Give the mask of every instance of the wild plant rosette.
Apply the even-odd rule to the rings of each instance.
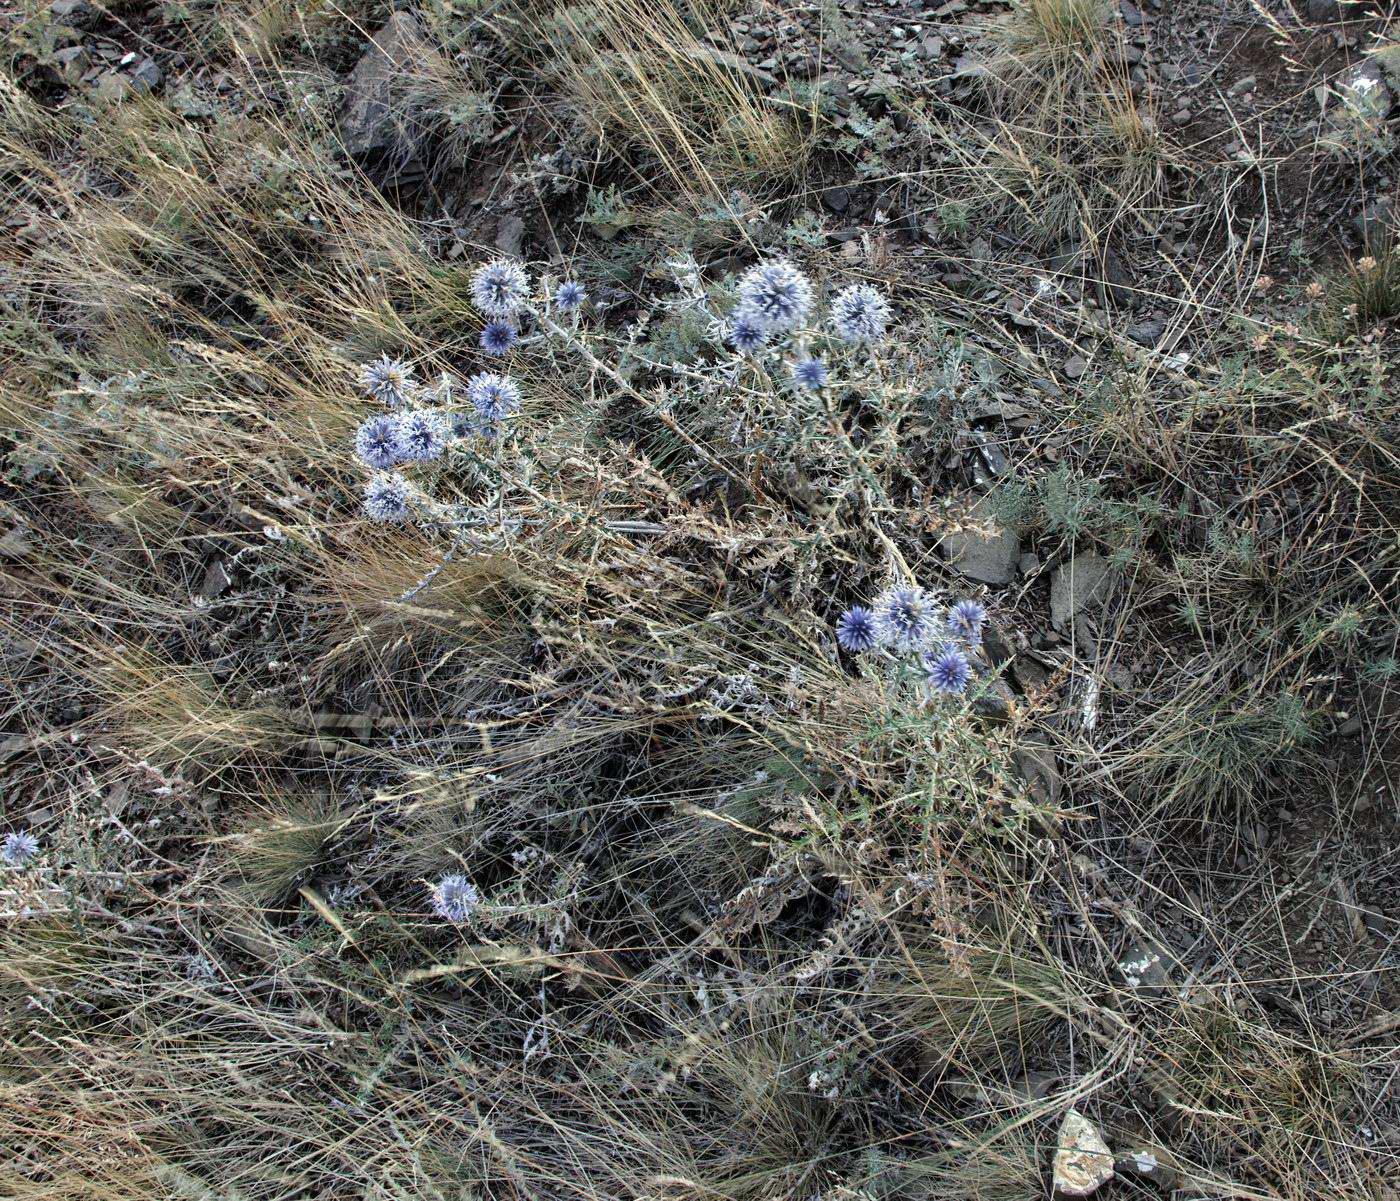
[[[836,291],[822,313],[815,285],[802,271],[785,259],[774,259],[753,266],[740,277],[736,289],[737,303],[721,324],[723,340],[735,353],[746,357],[789,350],[787,373],[798,391],[819,393],[829,385],[832,376],[827,362],[813,346],[824,341],[846,346],[857,352],[866,351],[883,341],[893,320],[893,310],[885,294],[871,284],[857,283]]]
[[[869,605],[854,605],[843,612],[835,623],[836,640],[843,651],[856,656],[880,655],[912,675],[930,698],[964,696],[973,680],[987,614],[983,605],[967,597],[945,607],[919,585],[896,585],[886,590]]]
[[[547,337],[574,346],[595,369],[610,370],[588,347],[589,333],[578,321],[588,298],[583,284],[571,279],[536,289],[528,270],[520,262],[502,258],[485,263],[472,276],[469,292],[474,305],[485,319],[477,339],[483,368],[462,383],[445,372],[431,386],[419,383],[412,363],[385,354],[362,367],[359,382],[365,395],[385,408],[362,423],[354,436],[354,455],[371,473],[363,488],[363,511],[375,523],[400,523],[416,518],[442,522],[444,508],[424,494],[407,473],[408,468],[438,461],[455,445],[474,440],[498,443],[508,421],[522,410],[523,391],[502,362],[518,347]],[[836,290],[823,307],[813,282],[792,263],[779,257],[750,267],[736,282],[736,303],[725,317],[710,311],[718,341],[732,349],[738,361],[760,355],[783,355],[790,383],[798,394],[820,395],[832,384],[832,371],[821,348],[847,349],[859,359],[884,339],[894,316],[889,300],[871,284],[858,283]],[[700,288],[682,302],[700,299]],[[730,369],[721,361],[713,366],[722,372]]]
[[[473,375],[464,383],[445,372],[431,385],[419,384],[412,363],[385,354],[362,367],[358,381],[364,394],[387,410],[364,419],[353,440],[353,454],[371,473],[362,491],[363,512],[376,523],[402,523],[417,517],[441,522],[447,511],[420,490],[405,471],[412,466],[436,462],[455,445],[472,441],[497,442],[503,435],[506,422],[522,409],[523,392],[513,377],[496,362]],[[549,312],[574,318],[588,300],[584,287],[567,279],[545,297],[541,311],[533,307],[530,275],[521,263],[499,258],[480,267],[472,277],[470,292],[473,303],[486,319],[477,342],[486,360],[502,360],[524,339],[523,322]]]

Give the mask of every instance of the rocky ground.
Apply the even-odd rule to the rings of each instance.
[[[7,14],[4,256],[6,721],[2,830],[38,841],[6,852],[0,1106],[14,1196],[841,1198],[1107,1196],[1393,1199],[1400,1155],[1396,634],[1399,17],[1368,0],[683,5],[413,4],[35,3]],[[346,449],[366,411],[353,379],[379,353],[407,359],[426,380],[483,366],[467,279],[496,255],[586,282],[591,304],[576,356],[534,327],[515,360],[530,397],[513,437],[435,477],[455,498],[499,517],[498,540],[445,563],[432,531],[367,531]],[[804,411],[779,375],[745,374],[697,312],[723,309],[747,266],[782,255],[830,289],[859,278],[889,293],[897,314],[888,345]],[[990,611],[965,705],[931,707],[835,644],[837,616],[902,579]],[[444,872],[470,879],[483,910],[468,924],[441,920]]]

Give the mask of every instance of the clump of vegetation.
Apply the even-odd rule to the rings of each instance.
[[[1026,0],[1005,14],[698,4],[277,4],[23,10],[0,83],[0,163],[12,236],[0,272],[0,485],[6,728],[0,740],[0,1131],[17,1197],[377,1197],[797,1201],[1042,1197],[1064,1183],[1057,1140],[1070,1110],[1110,1149],[1112,1192],[1376,1201],[1394,1174],[1391,815],[1381,801],[1393,759],[1400,412],[1395,401],[1397,258],[1376,191],[1393,122],[1372,85],[1366,151],[1337,157],[1259,63],[1213,47],[1231,122],[1172,102],[1167,15],[1082,0]],[[1247,4],[1220,15],[1235,46],[1263,16]]]

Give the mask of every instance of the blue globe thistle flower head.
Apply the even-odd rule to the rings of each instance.
[[[801,271],[785,260],[777,260],[752,267],[742,276],[738,284],[739,310],[761,329],[768,333],[777,333],[793,329],[805,319],[812,307],[813,291],[811,283]]]
[[[836,296],[831,305],[832,324],[840,340],[850,344],[870,344],[883,338],[892,315],[890,304],[879,290],[867,284],[858,284],[844,290]]]
[[[369,418],[360,425],[355,435],[354,448],[356,457],[369,467],[379,470],[390,468],[399,461],[399,419],[391,415],[381,414]]]
[[[39,854],[40,846],[36,837],[28,831],[14,831],[6,834],[0,845],[0,857],[7,865],[17,867],[25,865]]]
[[[400,461],[409,462],[422,462],[434,460],[440,457],[447,445],[450,433],[450,425],[446,414],[436,408],[424,408],[405,411],[400,415],[397,425],[397,450]]]
[[[563,313],[572,313],[578,311],[587,302],[587,293],[582,284],[571,280],[566,280],[557,287],[554,293],[553,302],[557,311]]]
[[[726,340],[733,349],[741,354],[748,355],[755,353],[767,344],[768,336],[766,331],[741,309],[732,316],[726,335]]]
[[[482,372],[468,380],[467,391],[468,398],[479,416],[492,423],[497,422],[519,410],[521,406],[521,394],[518,385],[509,376]]]
[[[366,394],[387,405],[396,407],[407,403],[416,387],[412,367],[401,360],[391,358],[386,354],[363,367],[360,376],[360,383]]]
[[[480,311],[492,318],[508,318],[515,314],[529,297],[529,277],[521,264],[511,259],[498,259],[484,265],[474,274],[471,284],[472,299]]]
[[[822,359],[813,355],[796,361],[792,367],[792,377],[795,384],[802,389],[810,391],[819,391],[826,386],[829,376],[828,370]]]
[[[363,506],[366,514],[373,521],[382,523],[401,522],[407,519],[411,492],[409,482],[398,472],[382,472],[373,476],[365,486],[363,493]]]
[[[903,651],[915,650],[927,643],[935,632],[937,624],[931,597],[919,586],[899,586],[888,590],[875,602],[874,610],[877,632],[881,643]]]
[[[464,875],[450,874],[443,877],[432,889],[432,904],[435,912],[444,919],[459,923],[468,921],[480,903],[480,892]]]
[[[518,340],[518,330],[513,322],[506,320],[492,320],[483,327],[479,340],[480,346],[486,353],[499,356],[508,352]]]
[[[946,644],[939,649],[925,652],[922,657],[922,666],[926,680],[933,689],[943,694],[960,694],[965,691],[971,677],[971,666],[967,655],[954,644]]]
[[[946,619],[947,628],[957,636],[972,644],[981,642],[982,631],[987,615],[985,608],[978,602],[969,598],[957,601],[949,610]]]
[[[880,641],[875,616],[869,608],[857,605],[845,611],[838,620],[836,626],[836,634],[839,645],[848,652],[859,654],[872,650]]]

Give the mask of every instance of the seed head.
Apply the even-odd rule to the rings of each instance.
[[[497,259],[483,266],[473,276],[471,287],[472,298],[478,309],[489,317],[506,318],[516,313],[528,297],[529,278],[525,270],[518,262],[508,259]]]
[[[405,521],[408,515],[410,494],[409,483],[399,472],[382,472],[374,475],[366,484],[363,495],[363,508],[372,521],[384,523]]]
[[[422,408],[404,412],[399,419],[398,434],[398,453],[401,461],[408,462],[432,461],[440,457],[446,447],[450,434],[450,425],[446,414],[438,408]]]
[[[726,338],[731,347],[741,354],[751,355],[767,344],[767,332],[741,309],[733,314]]]
[[[492,320],[483,327],[480,335],[479,344],[486,353],[497,356],[505,354],[513,347],[519,336],[517,328],[513,322],[506,320]]]
[[[445,875],[432,890],[432,902],[435,912],[444,919],[459,923],[467,922],[481,901],[479,891],[466,877],[458,874]]]
[[[867,284],[857,284],[839,293],[831,303],[832,322],[838,337],[849,344],[868,344],[881,340],[891,319],[891,309],[888,301],[880,291]]]
[[[931,598],[922,588],[915,586],[901,586],[887,590],[876,602],[874,609],[877,633],[882,643],[904,651],[917,649],[927,643],[935,632],[936,622]]]
[[[792,369],[793,380],[800,388],[810,391],[820,391],[828,383],[828,371],[824,362],[819,357],[806,357],[794,363]]]
[[[380,414],[368,419],[360,425],[356,433],[354,447],[356,456],[369,467],[380,470],[392,467],[399,461],[399,446],[398,442],[399,420],[394,415]]]
[[[965,691],[971,675],[971,668],[967,655],[954,644],[946,644],[937,650],[925,652],[922,658],[922,665],[927,680],[934,689],[945,694],[959,694]]]
[[[14,831],[6,834],[0,845],[0,857],[7,865],[17,867],[25,865],[39,854],[40,846],[36,837],[28,831]]]
[[[850,608],[841,615],[836,626],[837,641],[842,648],[852,653],[862,653],[873,649],[880,641],[875,617],[869,608],[857,605]]]
[[[946,617],[946,623],[950,632],[972,644],[981,642],[982,629],[987,617],[985,608],[975,600],[963,599],[956,602],[949,610]]]
[[[813,294],[812,285],[805,275],[784,259],[753,266],[741,278],[738,286],[739,310],[766,333],[777,333],[792,329],[803,321],[811,309]]]
[[[521,395],[519,387],[510,377],[499,374],[482,372],[474,376],[468,381],[467,390],[468,399],[481,417],[491,422],[496,422],[518,411],[521,406]]]
[[[553,300],[556,310],[562,313],[571,313],[580,309],[587,302],[587,293],[583,286],[576,281],[568,280],[560,284],[555,291]]]
[[[396,407],[407,403],[415,387],[412,367],[401,360],[392,359],[386,354],[362,367],[360,378],[361,386],[367,394],[384,404]]]

